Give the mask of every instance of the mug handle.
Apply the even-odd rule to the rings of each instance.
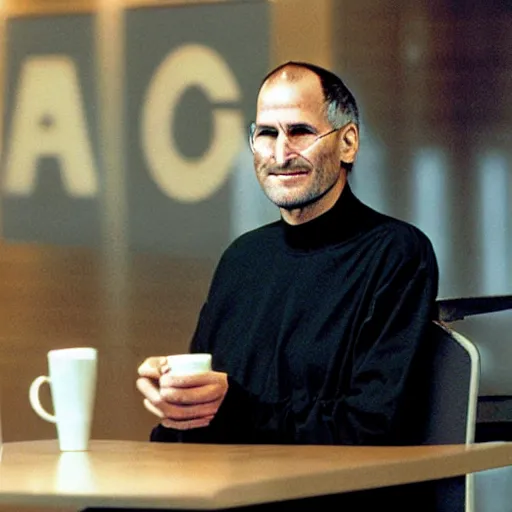
[[[56,423],[56,416],[48,413],[42,406],[40,401],[39,392],[41,385],[46,382],[50,385],[50,378],[46,376],[38,376],[32,383],[29,390],[29,400],[32,407],[37,414],[43,419],[47,421],[52,423]]]

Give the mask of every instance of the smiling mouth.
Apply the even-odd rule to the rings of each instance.
[[[296,176],[305,175],[309,173],[309,171],[305,170],[293,170],[295,171],[276,172],[272,172],[268,174],[272,176],[283,177],[292,177]]]

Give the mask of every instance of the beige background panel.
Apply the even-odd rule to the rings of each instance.
[[[271,46],[271,68],[289,60],[309,61],[328,68],[332,68],[332,24],[333,4],[334,0],[276,0],[271,3],[271,31],[272,35]]]

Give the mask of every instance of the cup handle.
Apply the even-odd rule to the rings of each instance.
[[[47,421],[52,423],[56,423],[56,416],[50,414],[42,407],[39,396],[39,391],[42,384],[46,382],[49,384],[50,382],[50,378],[46,376],[38,376],[32,383],[29,390],[29,400],[32,407],[37,414],[43,419]]]

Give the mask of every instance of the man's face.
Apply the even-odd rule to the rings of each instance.
[[[340,166],[340,132],[336,131],[316,141],[308,149],[298,150],[293,147],[294,130],[310,130],[317,135],[323,135],[333,129],[326,117],[323,93],[319,79],[314,73],[307,73],[300,81],[292,82],[280,78],[272,83],[264,85],[259,94],[257,108],[256,129],[271,141],[272,151],[255,151],[254,162],[257,178],[265,193],[276,205],[286,212],[297,210],[308,213],[301,216],[301,222],[321,214],[332,206],[341,192],[346,180],[346,173]]]

